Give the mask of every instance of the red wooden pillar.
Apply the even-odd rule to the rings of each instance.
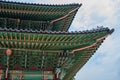
[[[6,76],[6,72],[4,75],[4,80],[10,80],[10,73],[7,74],[7,79]]]
[[[58,78],[58,74],[55,73],[55,75],[54,80],[61,80]]]
[[[3,73],[2,68],[2,64],[0,64],[0,80],[2,80],[2,75]]]

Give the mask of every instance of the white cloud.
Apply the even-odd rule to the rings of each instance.
[[[98,0],[100,1],[96,0],[83,0],[85,1],[81,1],[83,2],[83,6],[82,6],[77,14],[76,18],[72,25],[73,26],[72,28],[71,26],[72,30],[74,26],[75,30],[87,29],[101,25],[108,26],[112,27],[116,25],[118,21],[117,22],[118,16],[116,15],[117,11],[117,9],[118,5],[117,7],[118,2],[115,2],[111,0]],[[101,18],[104,17],[106,18],[102,21],[100,22],[97,21]],[[97,18],[95,19],[92,18],[94,17],[90,17],[93,16]],[[98,18],[96,17],[99,16]]]

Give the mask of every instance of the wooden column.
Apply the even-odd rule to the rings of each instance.
[[[4,71],[0,70],[0,80],[2,80],[2,75],[3,73],[2,72]]]
[[[12,72],[12,80],[14,80],[14,69]]]

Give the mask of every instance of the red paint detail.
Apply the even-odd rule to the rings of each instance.
[[[2,70],[2,64],[0,64],[0,70]]]
[[[33,66],[29,69],[32,70],[36,70],[38,69],[34,66]]]
[[[52,71],[52,69],[49,65],[48,68],[47,66],[45,70],[48,71]]]
[[[18,65],[14,67],[14,70],[21,70],[21,69]]]
[[[6,52],[7,57],[8,56],[12,55],[12,50],[11,49],[7,49]]]
[[[61,79],[57,78],[57,74],[56,73],[53,80],[59,80]]]
[[[10,80],[10,72],[9,74],[8,72],[7,77],[6,79],[6,74],[4,74],[4,80]]]

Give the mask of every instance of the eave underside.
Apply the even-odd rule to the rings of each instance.
[[[93,31],[83,32],[77,32],[72,33],[68,32],[69,33],[63,32],[28,32],[22,31],[16,32],[16,30],[12,30],[12,31],[1,29],[0,34],[0,58],[0,62],[2,65],[2,69],[6,69],[7,58],[6,53],[5,54],[6,49],[11,49],[13,52],[11,57],[10,55],[9,66],[10,66],[9,69],[12,70],[17,66],[20,70],[27,71],[31,71],[31,67],[32,69],[34,66],[36,71],[47,70],[45,69],[49,66],[51,67],[54,72],[56,68],[60,68],[65,71],[66,75],[63,78],[63,80],[70,80],[76,73],[88,60],[97,49],[103,41],[107,36],[107,35],[111,34],[113,30],[110,30],[106,28],[102,28],[104,29],[97,30],[92,32]]]
[[[33,33],[29,32],[23,31],[16,32],[16,30],[12,30],[12,32],[7,32],[10,30],[8,29],[9,30],[0,29],[3,31],[0,31],[0,36],[1,34],[0,38],[1,48],[9,48],[26,49],[47,50],[70,50],[78,48],[81,48],[85,46],[88,46],[94,43],[98,38],[102,38],[101,37],[106,35],[106,33],[107,35],[109,31],[108,29],[104,29],[104,31],[96,31],[95,33],[91,32],[85,33],[85,34],[80,32],[76,33],[71,33],[73,34],[64,32],[62,33],[61,31],[60,33],[54,32],[43,32],[45,31],[41,32],[42,31],[38,32],[31,32]]]
[[[67,31],[77,11],[82,4],[77,4],[61,5],[37,5],[29,4],[31,5],[21,3],[9,2],[0,1],[0,17],[3,18],[8,18],[15,19],[24,20],[39,21],[47,21],[51,23],[52,26],[53,24],[53,27],[49,30],[56,31]],[[56,26],[57,24],[57,28]]]

